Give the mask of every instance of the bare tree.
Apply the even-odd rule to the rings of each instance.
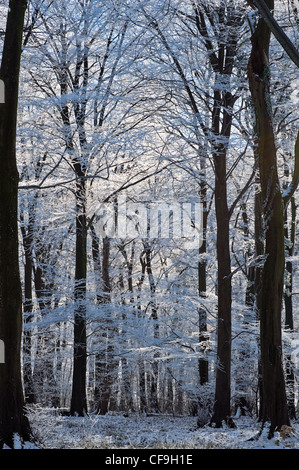
[[[261,16],[252,36],[252,48],[248,66],[249,82],[256,119],[257,149],[260,177],[261,193],[265,235],[265,261],[262,272],[260,302],[260,328],[263,406],[262,413],[262,419],[263,423],[270,421],[269,437],[273,436],[275,430],[280,429],[282,425],[290,425],[282,358],[281,317],[285,260],[284,225],[284,211],[298,185],[298,157],[299,153],[298,144],[299,137],[297,137],[295,149],[295,164],[292,182],[282,195],[278,174],[277,155],[271,108],[269,56],[269,49],[271,33],[268,22]],[[274,10],[274,0],[268,0],[264,2],[269,10]]]
[[[24,399],[21,374],[22,306],[22,297],[19,267],[18,236],[18,174],[16,160],[16,135],[20,63],[24,20],[27,4],[25,0],[10,0],[1,65],[0,78],[5,83],[5,103],[0,103],[0,161],[1,165],[0,180],[0,285],[0,337],[5,345],[5,363],[0,365],[0,448],[6,445],[11,448],[18,447],[19,443],[32,440],[32,435],[28,419],[24,409]]]

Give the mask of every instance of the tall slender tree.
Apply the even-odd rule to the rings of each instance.
[[[218,367],[216,373],[216,383],[214,409],[212,414],[211,423],[219,427],[225,422],[234,427],[231,417],[231,332],[232,279],[230,248],[230,221],[233,210],[240,195],[230,208],[228,201],[227,162],[229,145],[233,120],[233,110],[238,95],[231,92],[231,78],[237,53],[238,41],[238,31],[243,21],[242,11],[240,11],[231,2],[222,2],[214,6],[213,15],[211,13],[211,8],[202,1],[192,2],[194,11],[196,27],[203,40],[209,56],[209,61],[215,77],[213,96],[213,103],[211,115],[212,151],[215,174],[215,205],[217,228],[217,239],[216,243],[218,275],[217,279],[218,299],[217,354]],[[228,32],[225,42],[221,33],[225,28]],[[209,34],[210,29],[212,29],[214,37]]]
[[[284,233],[284,202],[280,188],[277,163],[277,157],[271,107],[269,57],[269,51],[271,32],[264,18],[260,18],[251,39],[252,47],[248,65],[249,82],[256,119],[257,149],[257,156],[259,165],[262,205],[265,233],[265,261],[262,273],[260,300],[260,332],[263,404],[262,415],[262,423],[270,421],[269,437],[273,436],[275,430],[279,430],[281,426],[290,424],[287,401],[282,356],[281,316],[285,258]],[[269,10],[274,10],[274,0],[268,0],[265,2]],[[294,182],[290,192],[290,195],[294,189]]]
[[[21,374],[22,306],[22,298],[19,265],[18,238],[18,173],[16,161],[16,134],[19,79],[22,39],[25,15],[27,4],[27,0],[10,0],[9,5],[0,74],[0,78],[5,86],[5,103],[0,103],[0,163],[1,167],[0,176],[0,337],[5,345],[5,363],[0,365],[0,449],[5,445],[11,448],[16,447],[20,442],[30,441],[32,436],[29,422],[24,410],[24,398]]]

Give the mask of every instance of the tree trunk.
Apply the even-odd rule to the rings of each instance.
[[[75,301],[74,324],[73,378],[71,402],[70,411],[71,415],[75,415],[84,416],[87,412],[86,378],[87,362],[86,310],[86,287],[87,265],[87,236],[86,203],[87,198],[86,189],[86,180],[87,144],[84,125],[85,125],[85,103],[78,104],[77,100],[74,104],[74,110],[81,153],[80,159],[76,154],[76,150],[73,141],[73,133],[71,127],[69,105],[63,101],[61,105],[60,114],[64,126],[65,136],[65,144],[70,156],[76,178],[76,188],[75,192],[76,206],[76,244],[75,267],[75,282],[74,293]],[[78,48],[77,53],[78,53],[74,81],[74,91],[78,91],[80,87],[79,84],[80,74],[83,73],[83,87],[86,86],[88,74],[88,62],[86,54],[81,61],[80,52]],[[68,77],[69,70],[66,62],[62,61],[60,65],[59,83],[61,91],[62,100],[68,92]],[[67,42],[64,37],[63,44],[65,56],[67,55]],[[83,71],[80,69],[83,63]]]
[[[236,55],[237,44],[239,39],[237,31],[243,20],[239,10],[222,2],[215,9],[217,21],[211,20],[212,15],[206,2],[192,2],[195,16],[195,23],[206,47],[211,67],[214,73],[215,80],[214,93],[214,101],[211,116],[212,123],[211,130],[215,138],[213,145],[213,157],[215,172],[215,203],[217,230],[217,240],[216,244],[218,276],[217,280],[218,310],[217,336],[217,362],[215,396],[214,408],[211,423],[220,427],[225,422],[231,426],[235,425],[230,416],[230,410],[231,391],[230,386],[231,370],[231,268],[229,230],[231,212],[228,207],[227,196],[227,171],[226,164],[227,150],[230,137],[233,115],[233,109],[236,98],[232,94],[229,86]],[[198,109],[190,89],[186,87],[191,101],[193,111],[198,115]],[[218,28],[228,31],[225,42],[219,34]],[[215,49],[214,41],[217,41],[217,54]],[[214,34],[213,38],[209,35],[211,30]],[[206,137],[210,133],[205,130]]]
[[[72,391],[70,413],[73,415],[84,416],[87,412],[86,380],[87,358],[86,314],[86,284],[87,264],[86,241],[87,236],[86,217],[86,194],[85,179],[80,167],[77,171],[78,178],[76,192],[76,255],[75,278],[75,287],[74,291],[75,301],[74,332],[74,350],[73,373]]]
[[[203,386],[207,384],[209,379],[209,364],[208,360],[204,355],[207,349],[208,338],[207,327],[207,315],[205,307],[200,306],[198,310],[199,320],[199,340],[201,347],[201,352],[203,356],[199,358],[198,364],[199,374],[199,383],[200,385],[197,403],[198,406],[197,411],[198,416],[197,423],[198,427],[204,426],[209,420],[210,407],[205,395],[205,391]],[[207,223],[208,217],[206,195],[206,184],[203,180],[200,185],[200,191],[203,208],[203,222],[202,226],[203,230],[203,242],[199,250],[199,255],[203,257],[198,264],[198,293],[201,301],[204,301],[206,294],[206,251],[207,245],[206,241]]]
[[[211,421],[217,427],[221,427],[224,421],[232,426],[230,402],[231,396],[231,267],[229,241],[229,224],[230,218],[227,203],[226,174],[226,157],[225,152],[220,152],[214,157],[215,171],[215,201],[217,225],[217,255],[218,277],[218,312],[217,335],[217,364],[216,377],[215,400],[213,414]]]
[[[262,371],[263,402],[262,419],[263,423],[270,421],[269,437],[273,436],[275,430],[279,430],[281,426],[290,424],[288,413],[282,358],[281,315],[285,258],[284,249],[284,229],[283,202],[278,180],[275,141],[271,116],[270,83],[268,58],[270,38],[270,31],[263,19],[260,19],[256,30],[252,37],[252,49],[248,65],[249,82],[256,118],[256,125],[258,142],[257,146],[265,230],[265,253],[266,257],[263,269],[260,302],[261,365]],[[267,6],[272,10],[274,6],[274,0],[266,0]]]
[[[215,171],[215,204],[217,231],[216,249],[217,253],[217,283],[218,305],[217,338],[217,362],[215,396],[214,408],[211,423],[220,428],[225,421],[231,428],[235,426],[231,417],[231,336],[231,313],[232,295],[230,247],[230,221],[231,213],[228,207],[227,196],[227,166],[226,161],[228,144],[231,132],[232,120],[232,111],[234,103],[234,99],[230,92],[221,93],[215,86],[213,112],[213,131],[216,136],[221,136],[225,142],[215,146],[213,156]],[[231,73],[235,55],[228,44],[225,55],[224,50],[220,56],[228,56],[228,60],[225,77],[227,81]],[[220,127],[220,114],[221,110],[223,114],[221,130]],[[219,70],[224,70],[224,63],[219,63]],[[216,84],[220,77],[216,78]]]
[[[0,75],[5,85],[5,103],[0,105],[0,162],[1,166],[0,177],[0,337],[5,347],[5,362],[0,365],[0,448],[6,445],[12,448],[16,446],[16,435],[23,441],[31,440],[31,432],[29,423],[24,410],[24,398],[21,374],[22,303],[22,297],[19,267],[18,236],[18,174],[16,160],[16,134],[19,75],[24,17],[27,5],[26,1],[11,0],[9,6]]]

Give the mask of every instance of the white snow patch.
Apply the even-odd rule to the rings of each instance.
[[[211,427],[207,425],[202,428],[197,428],[197,417],[179,417],[168,415],[159,415],[149,416],[132,413],[127,417],[122,414],[115,414],[109,413],[105,416],[93,415],[84,418],[63,416],[53,409],[34,408],[29,412],[29,416],[35,436],[40,440],[42,448],[47,449],[147,449],[155,448],[200,449],[299,449],[299,424],[295,423],[284,433],[277,432],[273,439],[268,439],[268,429],[266,425],[262,432],[260,423],[254,418],[235,416],[234,421],[237,427],[233,429],[224,426],[220,429]],[[259,433],[259,439],[254,439]]]

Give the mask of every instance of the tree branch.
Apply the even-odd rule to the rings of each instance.
[[[292,42],[279,25],[273,16],[270,10],[266,4],[264,0],[247,0],[247,3],[253,8],[257,8],[260,14],[268,26],[271,31],[290,58],[297,67],[299,67],[299,53]]]

